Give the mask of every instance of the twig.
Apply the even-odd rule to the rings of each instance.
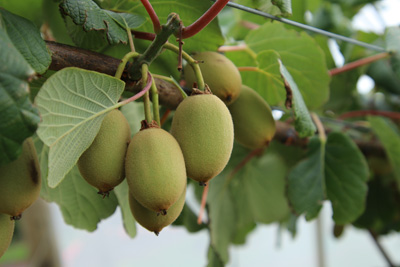
[[[161,31],[161,25],[158,17],[155,11],[152,6],[148,0],[141,0],[142,3],[150,17],[151,20],[153,24],[153,28],[155,33],[157,33]]]
[[[196,34],[209,24],[219,13],[227,4],[230,0],[216,0],[214,4],[197,20],[194,23],[187,27],[184,27],[182,31],[182,37],[183,39],[188,38]]]
[[[377,235],[373,230],[369,229],[368,228],[369,233],[378,249],[381,253],[382,255],[385,259],[389,267],[395,267],[394,263],[392,261],[389,256],[386,252],[383,247],[380,243]]]
[[[385,58],[390,57],[391,53],[387,52],[383,52],[366,58],[363,58],[359,60],[349,63],[339,68],[336,68],[329,71],[329,74],[332,76],[337,75],[341,73],[349,71],[364,65],[366,65]]]

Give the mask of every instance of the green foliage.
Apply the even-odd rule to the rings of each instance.
[[[238,0],[236,3],[317,27],[386,49],[390,54],[376,54],[374,50],[337,40],[339,52],[346,63],[356,62],[357,68],[337,74],[328,70],[337,68],[329,38],[244,11],[227,8],[215,19],[194,36],[183,40],[182,50],[188,54],[205,51],[224,53],[238,68],[243,84],[252,88],[272,107],[273,114],[279,110],[283,114],[276,122],[276,135],[266,149],[252,151],[235,142],[231,153],[233,137],[229,135],[219,139],[220,132],[210,128],[227,123],[214,119],[217,104],[205,101],[197,112],[195,104],[190,104],[184,114],[186,118],[178,130],[172,128],[175,137],[186,132],[198,120],[203,122],[184,138],[193,148],[190,161],[200,163],[201,169],[208,173],[221,154],[221,144],[230,143],[221,168],[212,172],[209,190],[203,223],[197,225],[197,215],[190,204],[181,202],[173,225],[186,228],[190,233],[206,230],[209,234],[208,266],[224,266],[229,262],[231,245],[244,245],[250,233],[261,224],[279,224],[294,235],[303,229],[296,229],[296,220],[304,215],[307,221],[316,218],[324,202],[330,202],[333,212],[332,219],[339,228],[349,223],[380,235],[400,230],[400,150],[399,125],[394,118],[398,118],[400,85],[399,27],[387,28],[384,34],[362,32],[352,28],[351,21],[366,4],[376,2],[371,0],[306,0],[302,1]],[[161,54],[149,55],[149,72],[168,81],[172,77],[177,80],[185,76],[177,69],[178,57],[174,51],[162,49],[160,40],[150,41],[155,35],[155,29],[143,1],[135,0],[14,0],[0,0],[0,166],[18,158],[23,141],[34,134],[42,171],[41,198],[59,205],[66,224],[93,232],[102,220],[112,215],[119,205],[126,233],[133,239],[136,235],[136,222],[129,204],[129,185],[125,180],[104,200],[80,175],[76,163],[81,155],[92,143],[100,128],[103,119],[110,110],[120,107],[128,121],[132,136],[139,132],[145,111],[142,101],[129,102],[127,98],[144,86],[141,81],[132,81],[125,70],[121,80],[95,71],[68,67],[70,56],[77,63],[76,53],[90,53],[94,51],[121,59],[129,50],[127,28],[131,30],[135,50],[141,55],[151,46]],[[214,1],[182,0],[149,1],[163,26],[171,13],[177,13],[185,28],[194,23],[212,6]],[[143,173],[160,166],[161,156],[168,155],[171,167],[177,158],[165,150],[164,144],[158,144],[155,149],[145,146],[142,152],[158,151],[149,158],[141,157]],[[50,61],[66,51],[64,46],[50,54],[43,39],[53,39],[57,42],[76,45],[57,61]],[[368,75],[376,84],[369,94],[362,94],[356,89],[361,75]],[[161,127],[168,132],[180,113],[179,109],[168,117]],[[188,179],[199,203],[203,188]],[[358,60],[369,56],[387,57],[368,64]],[[257,109],[255,103],[248,103],[237,112],[244,114],[251,109]],[[180,30],[169,36],[169,43],[178,45]],[[166,87],[159,87],[159,97],[175,98],[173,93],[163,94]],[[214,78],[219,81],[233,80],[230,75],[217,74]],[[264,122],[268,119],[258,111],[257,117]],[[203,150],[212,151],[202,162]],[[165,170],[156,174],[159,180],[165,177]],[[156,188],[152,194],[158,197],[163,190]],[[248,132],[249,138],[254,138],[253,130]],[[207,136],[204,142],[199,141],[203,134]],[[160,111],[168,115],[167,106]],[[82,62],[93,67],[93,61]],[[109,62],[96,63],[107,67]],[[156,95],[151,95],[155,107]],[[157,221],[156,212],[150,214]],[[373,113],[374,117],[361,117]],[[132,65],[129,60],[126,71]]]

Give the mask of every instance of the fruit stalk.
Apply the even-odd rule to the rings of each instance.
[[[158,91],[154,79],[151,86],[151,92],[153,107],[153,113],[154,119],[160,127],[161,124],[160,123],[159,104],[159,100]]]
[[[182,51],[182,56],[188,63],[192,67],[195,74],[198,85],[198,89],[203,90],[204,90],[205,86],[205,85],[202,73],[198,63],[198,61],[197,61],[188,54],[186,52]],[[172,44],[168,43],[165,43],[163,47],[172,51],[178,54],[179,56],[179,48],[176,46]]]
[[[121,62],[118,66],[117,70],[114,76],[116,78],[121,79],[123,71],[125,70],[125,67],[129,59],[134,58],[136,58],[140,55],[136,52],[129,52],[123,57]]]
[[[149,93],[150,92],[146,91],[143,97],[144,107],[145,118],[148,123],[150,124],[152,120],[151,109],[150,104]],[[148,71],[148,66],[147,64],[143,64],[142,67],[142,85],[144,89],[147,83],[147,79],[146,74]]]

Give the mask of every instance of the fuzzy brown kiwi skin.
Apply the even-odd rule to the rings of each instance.
[[[125,157],[130,138],[131,133],[128,122],[124,116],[119,110],[116,109],[109,112],[105,117],[98,133],[90,147],[82,154],[77,164],[79,170],[83,178],[90,184],[98,189],[100,195],[107,196],[112,189],[123,181],[125,177]]]
[[[157,213],[142,206],[134,197],[130,192],[129,197],[130,208],[133,215],[138,223],[149,231],[154,232],[158,236],[162,229],[167,226],[173,223],[178,217],[182,211],[184,206],[186,193],[186,188],[179,198],[169,209],[167,214],[163,216]]]
[[[199,61],[199,65],[205,82],[210,88],[213,94],[218,97],[227,105],[233,104],[240,94],[242,82],[240,73],[234,63],[222,54],[215,52],[208,51],[197,53],[192,55],[194,59]],[[192,68],[189,64],[184,67],[184,78],[188,87],[192,87],[197,80]]]
[[[256,149],[265,147],[269,144],[276,132],[276,126],[274,118],[273,118],[271,109],[267,102],[256,92],[252,89],[243,85],[242,88],[241,93],[237,100],[231,105],[228,108],[232,116],[234,125],[235,139],[239,144],[251,149]]]
[[[181,149],[178,143],[172,135],[163,129],[156,127],[144,129],[135,134],[130,142],[126,156],[125,168],[126,170],[126,177],[131,193],[141,205],[157,213],[166,214],[171,206],[177,201],[186,187],[187,181],[185,163]]]
[[[23,211],[29,207],[39,196],[41,185],[41,175],[38,157],[36,151],[32,138],[27,138],[23,143],[22,148],[22,152],[18,159],[10,163],[0,166],[0,213],[7,214],[15,219],[19,219]]]
[[[179,105],[174,115],[171,127],[171,133],[180,144],[185,160],[187,176],[198,182],[202,185],[204,185],[223,170],[228,162],[232,151],[234,134],[232,118],[225,104],[217,97],[211,94],[199,94],[187,97]]]
[[[15,221],[10,219],[10,216],[5,214],[0,214],[0,258],[2,257],[8,248],[12,240],[14,230],[15,226]]]

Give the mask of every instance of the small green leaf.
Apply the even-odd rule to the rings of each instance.
[[[300,33],[293,30],[288,30],[280,23],[272,23],[268,22],[259,28],[250,32],[245,40],[246,44],[257,54],[263,51],[267,51],[272,50],[276,51],[295,81],[307,106],[311,109],[319,107],[329,98],[329,86],[330,78],[326,64],[324,52],[318,45],[315,40],[304,32]],[[272,105],[281,104],[284,102],[284,98],[277,103],[272,102],[267,99],[268,103]],[[271,90],[281,90],[282,86],[278,88],[271,87]],[[268,83],[263,86],[270,86]],[[260,89],[252,88],[258,91]]]
[[[87,183],[81,176],[77,167],[75,166],[72,170],[59,185],[57,188],[53,189],[48,187],[47,183],[42,182],[41,195],[42,198],[49,202],[54,202],[59,206],[64,218],[65,223],[66,223],[80,229],[84,229],[91,232],[96,230],[99,222],[104,219],[112,215],[116,209],[118,202],[113,192],[110,193],[109,197],[104,199],[98,194],[96,189]],[[42,173],[42,180],[45,181],[47,176],[48,158],[49,148],[42,143],[38,138],[34,138],[36,148],[39,156],[40,166]]]
[[[393,168],[395,177],[396,177],[398,187],[400,190],[400,135],[396,129],[398,129],[393,123],[386,119],[379,117],[375,117],[369,116],[368,120],[371,124],[372,128],[382,144],[385,149],[390,162]]]
[[[83,30],[86,32],[95,31],[99,31],[105,34],[107,39],[110,44],[127,43],[128,37],[125,29],[118,24],[109,14],[106,10],[101,9],[94,1],[90,0],[64,0],[60,6],[63,14],[70,17],[76,25],[83,26]],[[74,42],[78,42],[77,41],[78,36],[74,36]],[[136,23],[139,25],[142,23]]]
[[[331,202],[333,211],[333,218],[336,223],[342,225],[352,222],[362,214],[365,208],[365,203],[367,192],[367,180],[369,176],[369,170],[365,159],[355,143],[346,135],[338,132],[329,134],[326,145],[325,165],[326,193]]]
[[[21,151],[21,146],[23,141],[34,133],[40,120],[37,109],[33,107],[29,99],[29,92],[27,80],[34,72],[26,61],[12,43],[4,29],[0,27],[0,118],[0,165],[10,162],[16,159]]]
[[[202,223],[203,224],[198,224],[197,221],[197,216],[187,204],[185,204],[181,213],[177,219],[173,222],[173,225],[179,226],[183,226],[191,233],[197,232],[207,227],[206,226],[206,225]]]
[[[8,35],[14,45],[20,52],[26,60],[36,72],[41,74],[45,72],[49,66],[51,62],[51,56],[48,50],[44,41],[41,37],[39,29],[30,21],[22,17],[13,14],[1,8],[0,9],[0,14],[4,22],[5,27]]]
[[[233,197],[229,189],[226,185],[226,176],[217,176],[210,181],[209,185],[210,187],[207,200],[209,204],[209,212],[210,222],[209,227],[210,231],[211,245],[221,261],[225,263],[229,262],[229,254],[228,249],[232,239],[234,237],[235,225],[234,220],[235,222],[237,216],[234,205]]]
[[[283,78],[285,81],[285,87],[292,92],[292,98],[293,108],[295,119],[295,127],[298,132],[300,137],[304,137],[313,136],[316,130],[316,128],[312,120],[299,90],[296,83],[293,79],[291,75],[283,64],[279,59],[278,61],[280,66],[280,70]]]
[[[50,77],[44,84],[37,96],[36,100],[42,119],[37,132],[40,138],[46,145],[50,147],[49,158],[49,169],[48,182],[50,187],[54,188],[59,184],[76,163],[80,156],[90,145],[93,141],[101,125],[102,120],[117,102],[124,89],[124,82],[113,77],[95,72],[74,68],[65,68]]]
[[[117,198],[121,210],[123,222],[124,227],[127,234],[133,239],[136,235],[136,222],[133,216],[130,208],[129,199],[129,188],[126,179],[124,179],[124,180],[121,184],[114,188],[114,191]]]
[[[299,162],[289,174],[288,181],[289,182],[288,189],[288,196],[294,210],[299,214],[306,213],[306,219],[310,220],[316,217],[321,209],[324,198],[324,163],[325,147],[317,137],[311,138],[308,146],[309,150],[306,158]]]

